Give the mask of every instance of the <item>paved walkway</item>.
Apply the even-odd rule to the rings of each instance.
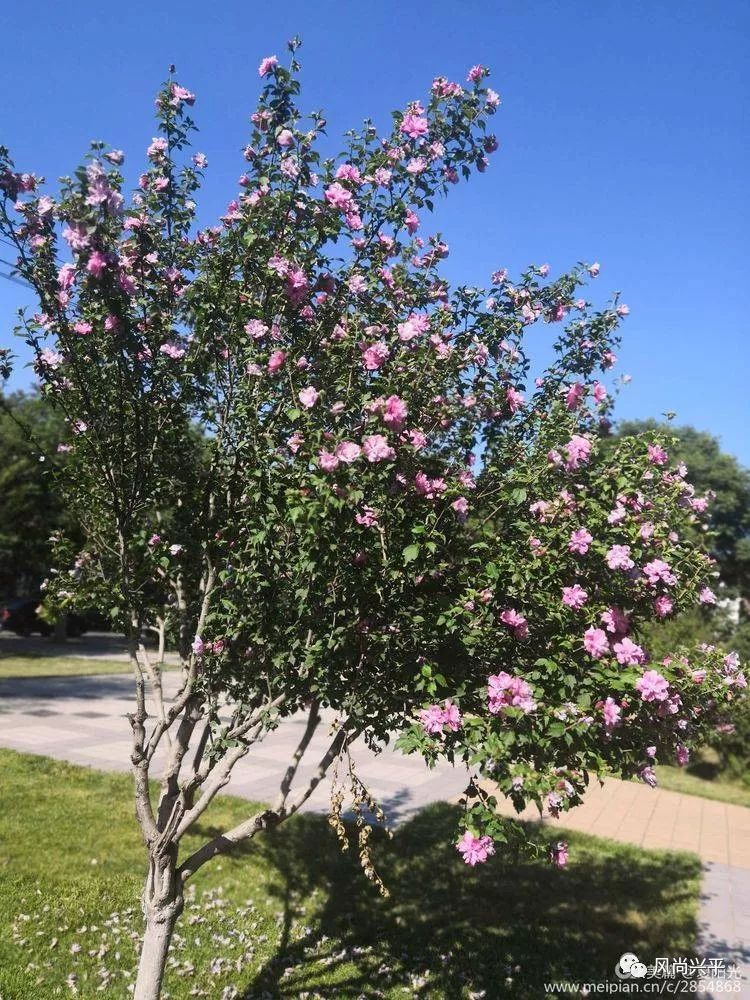
[[[593,783],[583,805],[557,820],[545,817],[542,823],[650,848],[678,849],[695,852],[704,862],[704,880],[700,915],[702,946],[707,955],[739,962],[750,983],[750,809],[609,778],[603,787]],[[108,770],[128,770],[131,728],[124,714],[132,709],[132,680],[128,675],[0,681],[0,745]],[[363,746],[356,746],[357,773],[384,808],[390,823],[402,822],[425,805],[437,801],[457,801],[466,784],[466,771],[443,765],[429,771],[418,757],[405,757],[388,747],[378,756]],[[304,719],[297,717],[286,721],[238,766],[227,791],[257,801],[273,800],[278,789],[278,777],[302,734]],[[328,743],[325,724],[316,734],[297,780],[303,788]],[[307,809],[327,810],[329,785],[322,783],[308,802]],[[165,695],[173,694],[180,679],[175,673],[164,674]],[[527,809],[520,818],[539,821],[537,810]],[[501,811],[515,816],[511,805],[501,798]]]

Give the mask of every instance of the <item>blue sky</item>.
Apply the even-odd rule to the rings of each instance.
[[[71,170],[94,137],[124,149],[134,170],[153,132],[153,95],[172,61],[182,83],[197,92],[198,145],[211,163],[202,200],[202,222],[212,221],[235,191],[242,164],[240,153],[258,90],[257,64],[264,54],[283,53],[286,40],[297,32],[303,39],[303,107],[326,109],[331,140],[367,116],[383,124],[390,110],[422,95],[436,74],[462,79],[472,63],[487,63],[504,102],[493,124],[502,144],[488,172],[457,188],[438,208],[438,226],[452,248],[446,273],[453,279],[482,284],[497,267],[549,262],[554,274],[580,259],[600,260],[603,272],[594,287],[602,298],[617,288],[630,307],[619,370],[633,376],[618,405],[619,417],[648,417],[675,409],[678,420],[718,434],[725,448],[750,465],[748,309],[750,206],[747,184],[750,5],[740,0],[603,0],[595,4],[569,0],[465,0],[366,4],[294,0],[282,3],[130,0],[117,6],[38,0],[30,17],[5,4],[0,21],[5,50],[0,65],[0,141],[10,147],[18,166],[53,178]],[[8,344],[15,309],[27,299],[23,288],[0,279],[0,343]],[[19,370],[11,385],[28,385],[29,371]]]

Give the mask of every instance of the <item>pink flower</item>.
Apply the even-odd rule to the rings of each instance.
[[[426,732],[432,735],[442,733],[444,727],[455,733],[461,727],[461,714],[457,706],[448,700],[446,700],[443,707],[436,705],[430,706],[426,709],[420,710],[417,714]]]
[[[642,664],[645,659],[645,654],[642,648],[626,637],[615,643],[613,647],[618,663],[622,665],[635,665]]]
[[[327,202],[336,208],[343,210],[347,210],[352,206],[353,198],[352,193],[338,182],[333,182],[325,191],[324,195]]]
[[[195,656],[200,657],[204,655],[205,649],[205,644],[200,636],[196,635],[195,639],[191,645],[191,649]]]
[[[174,360],[180,360],[186,355],[186,350],[183,346],[173,343],[166,343],[161,345],[159,352]]]
[[[657,778],[654,769],[651,765],[647,765],[640,770],[639,775],[642,781],[653,788],[657,786]]]
[[[673,611],[673,602],[669,596],[661,595],[654,600],[654,610],[658,618],[666,617]]]
[[[342,441],[336,448],[335,454],[338,459],[346,464],[350,464],[354,462],[360,457],[362,450],[359,445],[352,441]]]
[[[629,618],[623,611],[616,607],[610,607],[601,614],[601,621],[609,633],[624,635],[628,632],[630,625]]]
[[[376,434],[366,437],[363,441],[363,448],[365,456],[368,462],[373,463],[395,459],[395,450],[389,445],[387,439],[382,435]]]
[[[518,707],[526,714],[533,712],[536,707],[531,686],[521,678],[513,676],[502,670],[501,672],[488,678],[488,687],[489,711],[493,714],[497,714],[509,707]]]
[[[107,267],[107,259],[100,251],[96,250],[90,255],[85,269],[95,278],[99,278],[101,274]]]
[[[267,75],[278,65],[278,58],[275,56],[264,57],[261,61],[258,68],[258,74],[261,78]]]
[[[678,766],[683,767],[689,763],[690,757],[690,751],[683,745],[679,743],[676,747],[675,752],[676,759]]]
[[[580,585],[576,584],[572,586],[563,588],[562,597],[563,604],[575,610],[579,609],[588,601],[588,596],[585,590]]]
[[[550,845],[550,860],[555,867],[562,869],[567,865],[569,858],[569,846],[567,841],[560,841]]]
[[[298,432],[296,432],[287,439],[286,443],[288,448],[292,454],[296,454],[304,441],[303,436]]]
[[[362,348],[364,367],[369,371],[373,371],[381,367],[388,358],[390,353],[388,347],[383,341],[368,346],[364,344]]]
[[[363,513],[356,513],[355,518],[356,522],[361,526],[367,528],[378,527],[379,524],[375,510],[369,506],[365,506],[363,509]]]
[[[516,413],[519,409],[523,407],[525,403],[525,399],[522,393],[518,392],[515,388],[510,387],[506,391],[506,399],[510,410],[512,414]]]
[[[487,71],[483,66],[478,64],[470,68],[467,77],[467,82],[478,82],[483,78]]]
[[[528,624],[526,619],[518,612],[514,609],[506,609],[500,613],[499,617],[500,621],[510,627],[517,638],[526,638],[528,635]]]
[[[405,115],[400,127],[401,131],[408,136],[413,139],[419,138],[427,134],[429,127],[427,120],[420,116],[411,113]]]
[[[252,319],[244,327],[245,332],[254,339],[260,339],[268,333],[269,329],[266,324],[256,319]]]
[[[420,222],[418,216],[410,208],[405,215],[404,223],[409,234],[413,235],[419,227]]]
[[[566,408],[569,410],[573,410],[577,408],[585,392],[584,386],[580,383],[576,382],[571,385],[568,389],[565,398]]]
[[[457,850],[463,855],[463,859],[466,864],[473,867],[477,864],[486,862],[489,856],[495,853],[494,843],[491,837],[488,836],[476,837],[467,830],[463,836],[456,845]]]
[[[359,169],[353,165],[348,163],[344,163],[339,165],[335,173],[335,178],[338,180],[347,180],[358,185],[362,183],[362,179]]]
[[[466,497],[461,496],[452,502],[451,506],[455,513],[456,513],[460,520],[465,520],[467,516],[469,505]]]
[[[91,324],[85,321],[79,321],[73,324],[74,331],[81,336],[85,336],[91,333],[93,328]]]
[[[576,553],[581,555],[586,554],[594,537],[584,528],[579,528],[572,533],[568,544],[568,548],[570,552]]]
[[[391,428],[396,431],[400,430],[408,413],[408,409],[406,404],[398,395],[390,395],[385,402],[385,408],[383,414],[383,421]]]
[[[635,687],[644,702],[651,702],[656,701],[663,702],[668,698],[669,690],[669,683],[661,674],[654,670],[648,670],[635,682]]]
[[[634,563],[630,555],[630,546],[626,545],[615,545],[610,548],[605,557],[608,567],[614,570],[618,569],[627,570],[633,567]]]
[[[591,627],[584,632],[584,648],[593,658],[600,659],[609,654],[609,643],[606,634],[602,629]]]
[[[699,603],[704,604],[714,605],[718,602],[715,594],[711,589],[705,586],[700,590],[699,597]]]
[[[615,700],[611,697],[607,697],[603,706],[603,713],[605,726],[609,729],[616,727],[621,722],[621,708]]]
[[[564,450],[567,456],[566,469],[570,471],[577,469],[581,464],[585,464],[589,460],[592,449],[592,444],[588,439],[579,435],[573,435],[570,441],[564,446]]]
[[[657,445],[648,445],[648,458],[651,463],[657,465],[663,465],[667,463],[668,459],[668,454],[664,449]]]
[[[318,463],[321,469],[325,472],[331,472],[335,470],[339,464],[339,459],[336,455],[325,450],[321,450],[318,455]]]
[[[314,406],[319,397],[319,394],[315,388],[311,386],[309,386],[299,391],[298,398],[303,407],[308,409]]]
[[[286,353],[281,350],[276,350],[271,354],[267,365],[269,373],[274,373],[280,369],[284,364],[286,360]]]
[[[676,578],[668,563],[660,559],[654,559],[643,567],[643,572],[650,586],[655,587],[661,580],[665,585],[672,586],[677,583]]]

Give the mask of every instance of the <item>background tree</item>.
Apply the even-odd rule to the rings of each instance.
[[[682,759],[745,684],[737,659],[713,650],[677,654],[654,670],[632,636],[643,621],[681,611],[704,597],[711,564],[694,541],[702,504],[656,438],[623,440],[613,452],[600,447],[595,436],[609,405],[601,374],[614,365],[622,303],[594,309],[582,291],[599,266],[581,264],[551,281],[547,265],[529,267],[515,283],[498,269],[489,292],[466,285],[451,289],[439,269],[450,248],[438,234],[422,234],[436,198],[487,164],[498,143],[486,128],[500,101],[481,66],[471,67],[465,86],[437,77],[427,98],[394,113],[390,131],[380,137],[371,122],[348,134],[343,155],[324,160],[317,149],[326,121],[297,110],[296,40],[288,69],[270,56],[258,68],[264,83],[237,195],[216,227],[197,229],[195,196],[206,161],[201,153],[186,161],[194,95],[170,79],[157,98],[158,125],[136,193],[125,206],[120,152],[95,143],[86,162],[53,198],[0,154],[0,231],[18,248],[18,272],[37,289],[40,311],[22,321],[46,394],[65,415],[74,439],[64,485],[86,540],[77,554],[63,540],[48,599],[61,608],[95,595],[128,632],[135,682],[132,753],[136,812],[149,858],[143,901],[146,926],[135,1000],[157,997],[185,885],[205,863],[293,816],[332,767],[331,824],[344,842],[350,833],[340,818],[346,791],[353,799],[357,848],[365,875],[378,884],[364,808],[383,815],[356,774],[355,740],[375,745],[400,730],[403,749],[464,763],[469,785],[458,848],[468,864],[477,864],[518,831],[499,818],[482,779],[489,779],[520,808],[532,801],[556,813],[579,803],[590,773],[653,774],[646,746]],[[240,759],[285,716],[305,712],[306,723],[298,747],[280,776],[278,800],[185,856],[180,841],[210,807]],[[141,627],[167,605],[174,607],[183,685],[172,704],[160,697],[159,674],[138,642]],[[554,362],[529,386],[528,329],[554,330]],[[299,765],[320,727],[328,729],[326,752],[302,778]],[[167,749],[156,802],[148,784],[159,748]],[[146,712],[146,679],[154,684],[155,717]],[[567,847],[556,844],[551,859],[564,865]]]
[[[8,596],[36,595],[41,583],[49,573],[52,562],[52,534],[59,530],[71,531],[73,526],[54,475],[64,458],[64,452],[57,451],[60,444],[64,449],[69,433],[61,414],[39,395],[19,392],[0,398],[0,454],[2,458],[0,469],[0,594]]]

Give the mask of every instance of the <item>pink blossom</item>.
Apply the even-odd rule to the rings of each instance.
[[[418,230],[420,222],[418,216],[410,208],[405,215],[404,223],[409,234],[413,235]]]
[[[584,632],[584,648],[593,658],[600,659],[609,654],[609,643],[606,634],[602,629],[591,627]]]
[[[205,649],[205,643],[199,635],[196,636],[191,645],[191,649],[195,656],[200,657],[204,655]]]
[[[495,853],[494,843],[491,837],[488,836],[476,837],[467,830],[456,845],[457,850],[462,854],[464,862],[472,867],[479,863],[485,863],[489,856]]]
[[[482,79],[487,71],[483,66],[477,64],[470,69],[467,76],[467,82],[477,82]]]
[[[581,464],[585,464],[589,460],[592,449],[592,443],[586,438],[579,435],[573,435],[570,441],[564,446],[564,450],[567,456],[567,460],[565,464],[566,470],[571,471],[577,469]]]
[[[522,393],[518,392],[515,388],[509,387],[506,391],[506,399],[511,413],[514,414],[525,405],[525,399]]]
[[[575,585],[563,588],[562,595],[562,603],[575,610],[577,610],[584,606],[588,599],[586,591],[579,585]]]
[[[452,502],[451,506],[454,511],[461,520],[465,520],[467,516],[469,505],[468,500],[462,496]]]
[[[598,380],[594,385],[593,392],[595,402],[600,405],[606,401],[607,397],[607,392],[605,388]]]
[[[530,512],[538,521],[542,522],[546,520],[546,515],[551,505],[547,501],[539,500],[531,504],[529,508]]]
[[[363,353],[363,363],[365,368],[370,371],[374,371],[381,367],[388,358],[390,354],[389,350],[385,342],[381,341],[370,345],[363,345],[362,349]]]
[[[660,559],[655,559],[648,563],[643,568],[643,572],[650,586],[655,587],[661,580],[665,585],[672,586],[677,583],[676,578],[668,563]]]
[[[510,627],[513,631],[516,637],[521,639],[528,637],[528,624],[526,619],[518,612],[514,609],[506,609],[500,613],[499,617],[500,621]]]
[[[429,127],[427,120],[421,116],[409,113],[405,115],[400,127],[401,132],[413,139],[419,138],[427,134]]]
[[[387,438],[379,434],[374,434],[363,439],[363,448],[365,456],[368,462],[373,463],[377,463],[383,461],[395,459],[395,451],[388,443]]]
[[[267,57],[264,57],[261,61],[258,68],[258,74],[261,78],[267,75],[278,65],[278,59],[275,55]]]
[[[361,526],[367,528],[378,527],[379,524],[375,510],[369,506],[365,506],[362,513],[356,513],[355,518],[356,522]]]
[[[610,696],[605,701],[603,707],[603,713],[605,726],[610,730],[620,724],[621,718],[621,708],[615,700]]]
[[[714,605],[718,602],[715,594],[711,589],[705,586],[699,591],[699,602],[702,604]]]
[[[461,725],[461,714],[457,706],[449,700],[445,700],[444,706],[433,705],[418,712],[418,716],[426,732],[430,734],[437,734],[442,733],[444,727],[453,732],[457,732]]]
[[[321,469],[326,472],[331,472],[335,470],[339,464],[339,458],[334,454],[325,450],[321,450],[318,455],[318,463]]]
[[[289,450],[292,454],[296,454],[299,450],[304,440],[303,436],[298,432],[296,432],[287,439],[286,443]]]
[[[550,845],[550,860],[555,867],[562,869],[567,865],[569,858],[569,846],[567,841],[560,841]]]
[[[607,632],[619,635],[624,635],[628,632],[630,625],[629,618],[623,611],[616,607],[610,607],[602,613],[600,619],[605,627]]]
[[[657,786],[658,783],[654,769],[651,765],[646,765],[639,771],[639,775],[642,781],[653,788]]]
[[[313,407],[319,398],[319,393],[314,387],[309,386],[299,391],[298,398],[303,407],[309,409]]]
[[[669,596],[661,595],[654,600],[654,610],[658,618],[666,617],[673,611],[673,602]]]
[[[423,314],[411,313],[405,322],[397,324],[397,330],[400,341],[408,342],[425,332],[429,329],[429,317]]]
[[[668,454],[664,449],[657,445],[648,445],[648,458],[651,463],[655,465],[663,465],[667,463],[668,459]]]
[[[690,757],[690,752],[683,744],[677,744],[675,751],[676,759],[678,766],[683,767],[689,763]]]
[[[181,345],[171,342],[160,345],[160,352],[165,355],[174,360],[181,360],[186,355],[186,349]]]
[[[359,445],[352,441],[342,441],[336,448],[335,454],[338,459],[346,464],[350,464],[354,462],[360,457],[362,450]]]
[[[81,336],[85,336],[91,333],[93,329],[92,325],[88,322],[84,321],[79,321],[75,323],[74,322],[73,327],[74,331]]]
[[[571,385],[568,389],[565,398],[565,402],[567,410],[573,410],[577,408],[585,392],[584,386],[580,383],[576,382]]]
[[[406,435],[410,444],[417,450],[423,449],[427,443],[427,437],[422,431],[417,429],[408,431]]]
[[[640,694],[643,701],[648,702],[658,701],[663,702],[668,698],[669,690],[669,683],[661,674],[654,670],[648,670],[635,682],[635,688]]]
[[[488,678],[488,684],[489,712],[496,715],[509,707],[519,708],[526,714],[533,712],[536,707],[531,686],[521,678],[511,675],[505,671],[501,672]]]
[[[254,319],[245,324],[244,331],[254,339],[259,339],[265,336],[270,331],[267,325],[259,320]]]
[[[626,637],[614,644],[613,648],[618,662],[622,665],[635,665],[642,664],[645,659],[645,654],[642,648]]]
[[[286,360],[286,353],[282,350],[276,350],[270,355],[267,366],[269,373],[275,373],[283,366]]]
[[[396,431],[400,430],[408,413],[408,409],[406,404],[398,395],[391,395],[386,400],[383,415],[383,421],[391,428]]]
[[[608,567],[614,570],[618,569],[627,570],[634,566],[634,562],[630,556],[630,546],[626,545],[614,545],[608,551],[605,557]]]
[[[91,253],[86,266],[86,270],[95,278],[99,278],[101,274],[107,267],[107,259],[100,251],[96,250]]]
[[[587,553],[590,545],[593,540],[593,536],[584,528],[579,528],[572,532],[568,545],[568,551],[582,555]]]
[[[352,204],[353,200],[353,194],[338,182],[334,182],[325,189],[324,195],[327,202],[336,208],[344,210],[348,210]]]

